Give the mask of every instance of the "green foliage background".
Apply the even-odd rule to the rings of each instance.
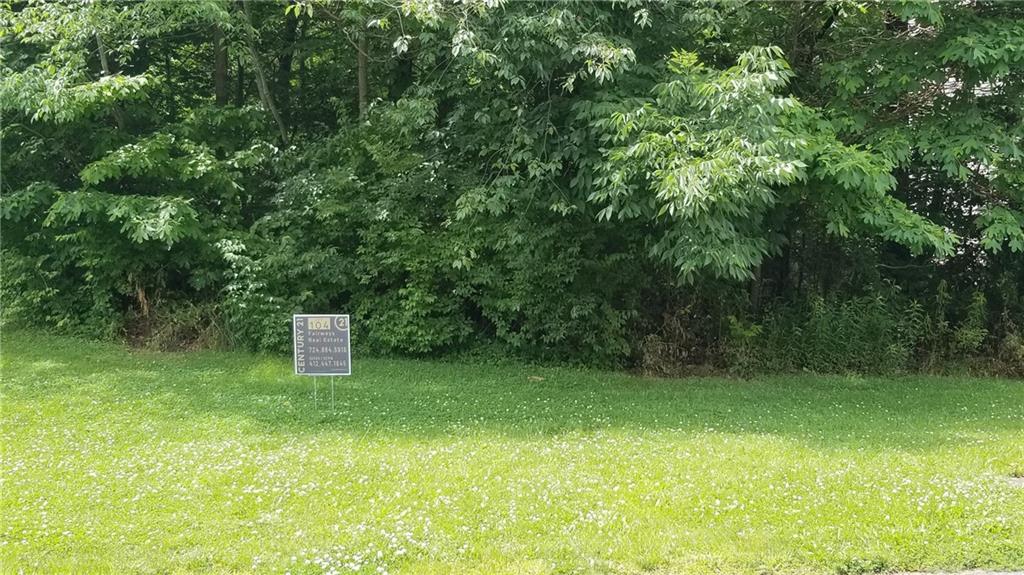
[[[762,2],[703,0],[688,2],[332,2],[328,0],[131,2],[52,2],[0,1],[3,321],[35,323],[95,336],[130,338],[160,346],[238,345],[257,349],[286,350],[291,313],[344,310],[352,314],[360,346],[382,354],[484,353],[606,365],[636,365],[657,373],[710,364],[744,370],[892,371],[963,363],[994,370],[1023,371],[1024,280],[1024,5],[1013,2]]]

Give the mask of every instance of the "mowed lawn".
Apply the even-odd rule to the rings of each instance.
[[[6,333],[2,349],[2,518],[0,548],[3,572],[226,573],[824,573],[1024,567],[1024,491],[1010,476],[1024,474],[1024,381],[950,378],[773,377],[752,380],[706,379],[660,380],[596,371],[355,358],[355,376],[338,380],[333,411],[325,379],[314,409],[311,379],[294,377],[289,358],[233,353],[158,354],[37,334]]]

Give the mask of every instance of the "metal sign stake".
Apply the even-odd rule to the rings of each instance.
[[[335,377],[331,375],[331,408],[332,412],[335,411]]]

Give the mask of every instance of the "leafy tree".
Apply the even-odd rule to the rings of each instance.
[[[873,341],[895,341],[888,366],[935,365],[934,358],[1017,357],[1024,311],[1024,205],[1021,150],[1024,73],[1024,9],[1018,3],[835,0],[781,3],[707,0],[657,2],[340,2],[329,0],[130,2],[0,1],[0,156],[4,317],[97,334],[142,333],[185,301],[220,310],[239,343],[269,350],[287,348],[287,323],[292,312],[345,308],[355,314],[360,340],[380,352],[425,353],[483,348],[550,359],[619,364],[654,357],[642,342],[654,342],[677,362],[769,357],[788,330],[810,335],[792,357],[814,358],[820,369],[865,369]],[[828,333],[855,334],[879,327],[848,360],[835,361]]]

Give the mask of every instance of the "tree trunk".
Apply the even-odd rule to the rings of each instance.
[[[167,108],[170,121],[177,121],[178,117],[178,111],[180,107],[176,105],[175,94],[174,90],[164,89],[165,97],[165,104]],[[167,86],[173,86],[172,66],[170,56],[170,50],[168,49],[163,52],[163,61],[164,81]]]
[[[100,62],[102,71],[104,76],[109,76],[113,75],[109,62],[107,50],[98,31],[95,35]],[[126,123],[119,106],[114,104],[112,113],[119,130],[126,131]]]
[[[278,128],[281,141],[285,146],[289,145],[286,126],[275,104],[267,82],[266,76],[256,44],[256,38],[249,4],[250,0],[242,0],[243,9],[246,19],[246,23],[244,27],[246,31],[248,48],[253,64],[256,84],[263,105],[272,115]]]
[[[214,63],[214,81],[215,101],[218,106],[223,106],[227,104],[228,100],[228,50],[225,37],[222,29],[219,25],[215,25],[213,31]]]
[[[762,286],[764,261],[754,268],[753,276],[750,287],[750,306],[752,314],[755,318],[759,318],[762,310]]]
[[[368,111],[368,95],[367,72],[367,43],[365,33],[361,32],[358,40],[357,57],[358,102],[359,115],[360,119],[365,119]]]
[[[243,62],[241,56],[237,56],[237,71],[236,94],[236,101],[235,105],[239,107],[243,106],[245,101],[245,78]]]
[[[396,101],[400,99],[404,93],[414,83],[414,69],[413,67],[414,59],[411,51],[407,50],[397,57],[396,65],[393,73],[388,91],[388,96],[391,101]]]
[[[296,100],[299,106],[301,107],[303,100],[306,84],[306,58],[304,54],[302,54],[299,59],[298,70],[298,78],[296,90]]]
[[[277,75],[275,82],[276,86],[276,92],[279,97],[278,102],[284,117],[289,118],[292,69],[299,21],[296,15],[290,12],[285,17],[285,26],[283,34],[284,48],[279,57]]]

